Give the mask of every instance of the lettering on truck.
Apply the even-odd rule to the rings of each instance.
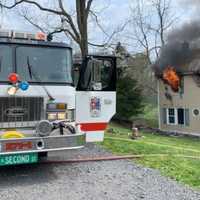
[[[30,158],[28,155],[20,156],[22,155],[14,155],[16,156],[11,156],[5,157],[5,164],[8,165],[22,163],[28,163]]]
[[[32,142],[28,141],[29,142],[20,142],[6,143],[5,147],[5,151],[12,151],[25,150],[29,150],[33,148],[33,146]]]

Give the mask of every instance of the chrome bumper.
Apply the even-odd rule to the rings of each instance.
[[[45,152],[56,151],[74,149],[78,149],[84,147],[84,146],[86,142],[86,138],[85,134],[76,134],[72,135],[55,136],[43,137],[31,137],[16,139],[0,139],[0,155],[28,153],[34,153]]]

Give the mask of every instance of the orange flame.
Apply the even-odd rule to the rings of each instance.
[[[172,90],[175,92],[178,92],[180,84],[180,78],[174,68],[170,66],[169,66],[164,70],[163,74],[163,78],[165,82],[166,80],[166,83],[170,85]]]

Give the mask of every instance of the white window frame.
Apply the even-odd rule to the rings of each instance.
[[[175,108],[167,108],[167,124],[170,125],[178,125],[178,118],[177,109]],[[174,109],[174,114],[175,122],[174,123],[170,123],[169,118],[169,109]]]
[[[170,107],[172,108],[168,108],[166,109],[167,121],[167,125],[176,125],[185,126],[186,125],[185,114],[185,108],[182,108],[184,111],[184,124],[178,124],[178,109],[180,109],[180,108],[176,108]],[[170,123],[169,120],[169,109],[174,109],[174,113],[175,123]]]

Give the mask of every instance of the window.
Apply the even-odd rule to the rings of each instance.
[[[167,123],[170,124],[175,124],[173,125],[177,124],[177,119],[176,121],[177,117],[177,114],[176,109],[172,108],[169,108],[167,111]]]
[[[80,76],[77,87],[77,91],[116,91],[116,59],[115,57],[101,56],[88,56],[83,62],[80,73]]]
[[[1,45],[0,48],[0,81],[8,81],[8,79],[7,78],[10,73],[13,72],[14,68],[13,70],[12,52],[12,47],[6,46],[5,45]]]
[[[178,124],[180,125],[184,125],[185,123],[185,113],[184,115],[185,112],[183,108],[181,108],[177,109],[178,116],[177,114],[178,120]]]
[[[112,71],[112,65],[111,61],[105,60],[106,61],[102,61],[101,70],[101,78],[102,86],[103,88],[107,88],[109,85],[111,77]]]
[[[92,80],[95,84],[95,82],[100,83],[101,83],[102,90],[104,90],[109,87],[109,86],[111,79],[113,69],[112,68],[112,61],[110,60],[104,60],[98,59],[100,60],[96,60],[96,62],[93,66],[92,73]]]
[[[31,82],[35,82],[56,83],[72,83],[71,70],[71,53],[69,49],[65,48],[38,47],[32,46],[19,46],[16,48],[17,70],[17,71],[22,79]]]
[[[165,117],[166,115],[166,120],[163,119],[163,121],[164,121],[169,125],[182,125],[189,126],[189,109],[179,108],[167,108],[165,114],[166,112]]]

